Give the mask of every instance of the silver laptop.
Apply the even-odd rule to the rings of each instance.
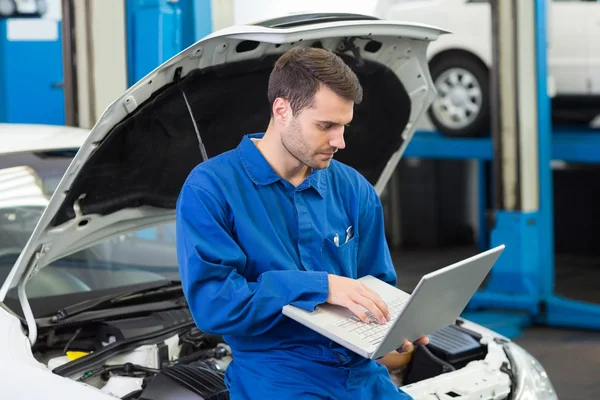
[[[359,280],[378,293],[387,304],[392,320],[383,325],[367,312],[373,321],[364,323],[346,308],[325,303],[320,305],[312,312],[290,305],[283,307],[283,314],[310,328],[343,346],[366,358],[377,359],[402,346],[406,340],[414,341],[454,323],[463,311],[506,246],[502,245],[423,276],[411,295],[372,276],[365,276]]]

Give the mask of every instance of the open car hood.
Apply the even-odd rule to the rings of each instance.
[[[236,147],[244,134],[265,131],[271,110],[267,100],[267,86],[270,70],[278,57],[292,46],[316,46],[337,51],[356,72],[364,88],[364,102],[355,107],[354,119],[346,132],[347,148],[336,153],[336,159],[358,169],[381,193],[413,133],[415,124],[433,100],[435,92],[427,64],[426,49],[429,43],[445,31],[425,25],[394,22],[353,15],[300,15],[249,25],[232,27],[213,33],[183,51],[148,74],[108,107],[91,131],[62,179],[27,244],[0,290],[0,302],[11,288],[20,286],[19,295],[26,314],[28,306],[24,286],[30,277],[52,261],[78,251],[112,235],[174,219],[176,201],[183,183],[190,171],[203,160],[199,137],[209,158]]]

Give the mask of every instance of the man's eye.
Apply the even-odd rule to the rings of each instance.
[[[322,124],[321,123],[320,128],[324,130],[329,130],[332,126],[331,124]]]

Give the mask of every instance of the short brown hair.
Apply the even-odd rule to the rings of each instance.
[[[363,90],[357,76],[345,62],[337,55],[330,51],[318,48],[302,47],[295,47],[284,53],[277,61],[269,77],[268,92],[268,99],[271,105],[279,97],[288,100],[295,115],[303,109],[312,106],[314,96],[320,85],[324,85],[340,96],[357,104],[362,102]]]

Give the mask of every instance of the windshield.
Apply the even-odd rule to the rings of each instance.
[[[10,268],[26,244],[51,196],[72,159],[70,155],[62,153],[48,154],[34,153],[25,153],[0,156],[0,276],[3,282],[8,273],[6,267]]]
[[[55,261],[33,276],[26,287],[28,298],[32,299],[111,289],[168,279],[179,279],[177,264],[175,241],[175,221],[111,237],[95,245]],[[64,154],[23,154],[0,157],[0,279],[4,281],[25,246],[54,190],[71,162],[73,156]],[[17,298],[16,288],[9,292],[8,297]]]

